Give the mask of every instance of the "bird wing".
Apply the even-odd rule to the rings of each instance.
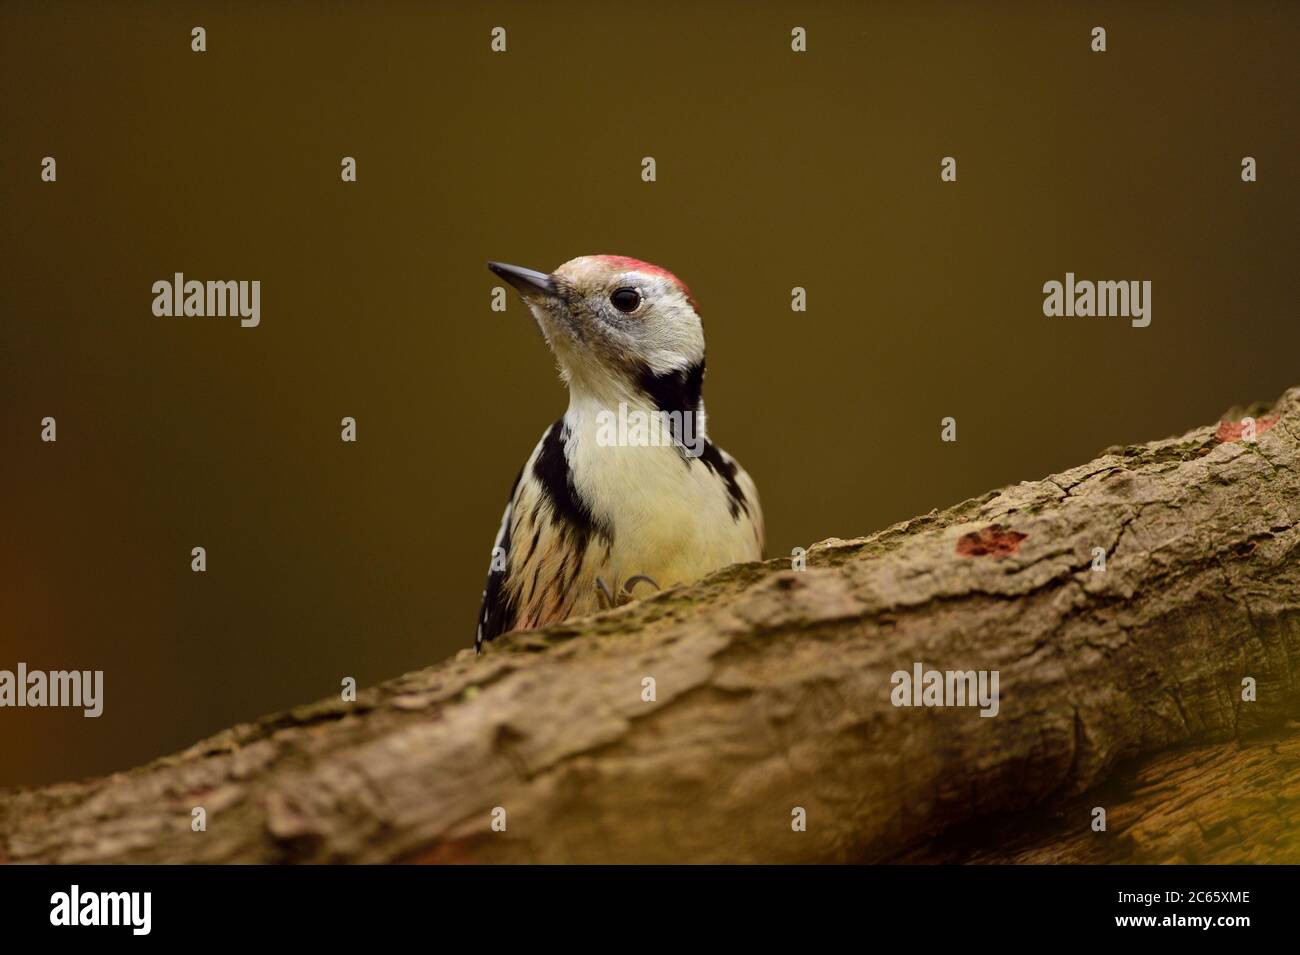
[[[532,628],[568,618],[584,588],[590,586],[588,551],[609,553],[613,533],[605,523],[596,519],[575,488],[565,449],[569,434],[563,418],[545,432],[517,478],[497,536],[479,618],[476,647],[502,633],[522,627]]]
[[[476,653],[485,640],[490,640],[512,628],[516,615],[513,598],[506,586],[506,576],[509,564],[508,555],[512,530],[512,519],[524,471],[522,467],[512,487],[509,500],[505,508],[493,550],[479,614],[475,643]]]
[[[723,458],[734,467],[734,477],[746,501],[745,509],[754,531],[756,542],[756,559],[761,560],[765,558],[765,525],[756,484],[736,459],[726,452],[721,451]]]

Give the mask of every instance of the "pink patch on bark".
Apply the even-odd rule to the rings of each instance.
[[[1245,427],[1242,422],[1235,422],[1221,421],[1214,436],[1221,442],[1235,442],[1242,439]],[[1279,421],[1279,415],[1268,415],[1255,419],[1255,433],[1256,437],[1268,431]]]
[[[992,524],[978,531],[965,534],[957,542],[956,553],[961,556],[971,557],[988,556],[1002,557],[1017,553],[1021,542],[1028,536],[1024,533],[1008,530],[999,524]]]
[[[681,280],[668,270],[661,267],[632,257],[615,255],[599,255],[594,257],[615,269],[643,272],[665,278],[677,287],[689,301],[694,309],[695,302],[689,288]]]

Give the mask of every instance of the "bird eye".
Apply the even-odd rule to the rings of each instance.
[[[629,313],[635,310],[641,302],[641,295],[633,288],[626,287],[615,290],[610,296],[610,300],[614,307],[624,313]]]

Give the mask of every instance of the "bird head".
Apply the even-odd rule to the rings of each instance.
[[[549,274],[492,261],[488,268],[516,288],[536,319],[559,364],[562,376],[572,392],[612,401],[641,398],[665,410],[696,410],[704,369],[704,341],[702,325],[688,287],[667,270],[633,258],[609,255],[592,255],[571,259]]]

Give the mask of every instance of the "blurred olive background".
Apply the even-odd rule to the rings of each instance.
[[[0,25],[0,668],[104,669],[105,713],[96,721],[70,710],[0,710],[0,784],[33,784],[125,769],[239,721],[335,693],[346,675],[366,686],[469,647],[489,551],[514,473],[567,401],[539,335],[516,298],[504,314],[490,311],[490,257],[545,270],[585,252],[625,253],[667,266],[693,287],[708,333],[710,430],[759,482],[773,555],[830,536],[855,536],[998,486],[1083,463],[1111,443],[1157,438],[1213,421],[1224,408],[1300,385],[1300,335],[1295,310],[1299,6],[1283,4],[1059,4],[498,3],[477,11],[458,4],[5,4]],[[179,270],[188,278],[262,280],[262,326],[243,330],[234,319],[154,318],[150,284]],[[1043,317],[1041,285],[1069,270],[1086,279],[1151,279],[1153,323]],[[1108,53],[1089,51],[1091,26],[1108,28]],[[942,416],[958,418],[958,443],[939,442]],[[957,157],[958,183],[940,183],[939,160]],[[358,419],[359,443],[340,442],[342,416]],[[790,52],[792,26],[808,29],[808,53]],[[359,182],[340,182],[341,157],[356,157]],[[1259,182],[1240,182],[1244,155],[1258,158]],[[38,440],[45,415],[58,418],[57,444]],[[490,52],[490,29],[507,27],[508,52]],[[193,546],[207,547],[208,573],[190,572]],[[208,53],[190,52],[192,26],[206,27]],[[58,183],[39,181],[45,155],[58,159]],[[808,312],[790,312],[794,285],[808,289]],[[658,182],[640,181],[642,156],[657,159]]]

